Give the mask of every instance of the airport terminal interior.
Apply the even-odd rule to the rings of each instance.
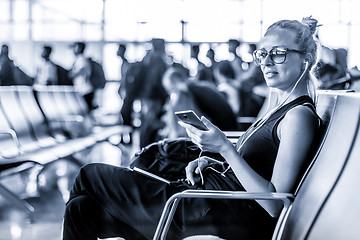
[[[26,112],[25,125],[30,126],[35,115],[46,118],[47,109],[57,112],[67,111],[66,107],[62,107],[61,94],[65,94],[68,101],[75,91],[81,115],[72,114],[73,126],[63,119],[60,124],[68,128],[55,136],[62,143],[67,139],[85,138],[89,132],[96,132],[96,145],[83,142],[65,145],[63,151],[70,152],[69,148],[75,148],[78,143],[87,145],[46,165],[22,165],[15,168],[0,169],[0,240],[61,240],[63,217],[71,186],[82,164],[93,163],[104,163],[125,167],[129,166],[135,153],[150,143],[172,135],[168,129],[160,129],[162,119],[151,124],[147,133],[157,130],[153,135],[144,137],[142,114],[150,110],[143,107],[141,101],[135,97],[131,103],[129,115],[125,116],[123,112],[126,101],[125,66],[142,62],[155,49],[164,46],[162,58],[167,66],[180,66],[186,73],[190,82],[200,80],[216,88],[219,81],[217,73],[205,71],[222,62],[233,63],[239,58],[242,62],[234,72],[245,76],[253,66],[253,51],[271,23],[282,19],[301,20],[307,17],[316,18],[318,24],[316,36],[321,46],[319,57],[322,63],[318,70],[319,88],[323,90],[347,90],[360,91],[360,2],[356,0],[161,0],[0,0],[0,43],[1,47],[0,72],[4,71],[7,59],[15,73],[12,79],[0,75],[0,113],[0,125],[5,121],[14,129],[20,124],[21,112]],[[88,96],[89,92],[79,93],[68,77],[76,65],[75,49],[84,47],[83,55],[102,65],[104,82],[94,89],[90,103],[80,95]],[[237,130],[244,130],[248,125],[240,123],[241,119],[255,118],[261,109],[270,91],[262,80],[251,85],[249,99],[240,99],[228,102],[238,122]],[[34,210],[33,215],[13,199],[14,195],[24,201]],[[5,147],[0,147],[0,164],[9,160]],[[18,101],[9,107],[6,96],[15,92]],[[27,110],[30,101],[45,107],[40,110]],[[30,91],[34,98],[21,104],[21,97]],[[116,130],[102,139],[101,133],[112,127]],[[33,127],[29,130],[34,137],[43,129]],[[56,68],[45,67],[49,58]],[[0,134],[0,145],[5,145],[6,138]],[[46,93],[54,94],[55,99],[46,99]],[[70,101],[69,108],[76,111],[75,103]],[[56,70],[55,79],[48,77]],[[43,54],[50,49],[47,60]],[[228,96],[235,93],[229,89]],[[134,91],[148,91],[140,88]],[[60,154],[54,148],[54,155]],[[156,94],[164,94],[157,89]],[[51,125],[51,120],[47,119],[47,124]],[[49,101],[54,104],[48,108]],[[247,100],[248,106],[242,106]],[[228,91],[225,86],[221,91]],[[1,134],[4,126],[0,126]],[[15,115],[11,117],[12,109]]]

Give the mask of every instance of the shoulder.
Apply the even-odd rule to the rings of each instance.
[[[279,125],[279,137],[289,134],[296,134],[297,136],[312,135],[315,133],[319,125],[319,121],[316,114],[309,106],[300,105],[291,109],[287,112],[282,120]]]
[[[285,121],[294,122],[308,121],[313,122],[317,122],[318,119],[316,114],[313,109],[312,109],[308,106],[303,105],[299,105],[289,110],[286,114],[284,118]]]

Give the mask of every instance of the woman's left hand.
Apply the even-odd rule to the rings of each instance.
[[[200,147],[203,151],[212,152],[220,152],[220,149],[227,146],[232,145],[223,132],[209,121],[208,119],[203,116],[202,115],[201,120],[208,129],[209,130],[201,130],[189,124],[183,123],[185,122],[179,121],[180,125],[185,128],[188,135],[194,143]]]

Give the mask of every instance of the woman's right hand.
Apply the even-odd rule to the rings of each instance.
[[[178,122],[178,124],[185,128],[188,135],[192,142],[196,144],[202,151],[218,153],[222,151],[228,151],[229,147],[233,148],[232,144],[227,138],[225,134],[218,128],[209,121],[206,117],[202,116],[201,120],[208,129],[209,130],[201,130],[191,125],[181,121]]]
[[[186,181],[192,185],[195,185],[195,183],[200,182],[202,176],[194,176],[196,175],[200,175],[204,168],[206,168],[209,164],[209,163],[206,156],[202,156],[202,157],[196,159],[188,163],[187,167],[185,168],[186,174]]]

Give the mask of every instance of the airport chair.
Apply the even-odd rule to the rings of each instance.
[[[351,212],[352,208],[352,203],[347,203],[348,197],[339,195],[345,190],[340,188],[338,182],[340,177],[355,183],[360,179],[355,179],[356,174],[355,170],[351,169],[352,175],[351,177],[344,175],[344,169],[349,161],[350,157],[353,162],[359,152],[359,144],[355,145],[359,140],[360,98],[360,94],[350,93],[338,93],[329,91],[319,94],[318,111],[319,115],[323,118],[325,124],[324,129],[323,138],[318,147],[316,153],[303,178],[300,182],[294,195],[287,193],[257,193],[224,191],[190,190],[173,195],[168,201],[165,206],[153,239],[166,239],[166,234],[170,226],[178,204],[181,199],[186,198],[210,198],[239,199],[267,199],[283,201],[284,207],[280,215],[273,235],[273,239],[307,239],[307,237],[317,234],[313,239],[330,239],[322,236],[332,236],[325,233],[326,225],[322,222],[341,222],[342,216],[333,214],[331,207],[327,207],[323,219],[318,218],[324,211],[324,207],[329,204],[329,197],[334,195],[334,188],[338,194],[334,199],[337,197],[341,198],[342,206],[336,206]],[[341,224],[344,231],[351,230],[351,236],[358,236],[359,230],[355,227],[350,229],[350,226],[358,225],[359,221],[356,219],[359,213],[359,208],[357,207],[354,214],[347,218],[348,222],[355,221],[351,225]],[[352,196],[356,195],[356,190],[349,186],[342,185],[347,191],[353,190]],[[340,239],[348,233],[337,233]],[[336,224],[332,232],[336,231]],[[357,170],[359,168],[358,163],[356,163]],[[332,219],[325,216],[332,216]],[[335,213],[339,213],[338,209]],[[336,204],[335,201],[331,204]]]
[[[10,128],[14,130],[18,139],[22,153],[21,158],[28,158],[42,164],[46,164],[60,158],[74,154],[74,152],[81,149],[74,149],[75,141],[71,144],[65,143],[61,144],[55,144],[45,147],[41,144],[44,143],[38,140],[31,124],[34,119],[26,115],[25,109],[29,110],[33,108],[30,101],[26,101],[24,104],[20,103],[17,94],[17,87],[13,86],[9,87],[0,87],[0,105],[9,124]],[[21,95],[25,96],[25,88],[22,88],[20,96]],[[42,121],[41,124],[41,128],[46,128]]]
[[[36,100],[50,128],[52,135],[57,138],[70,137],[67,131],[67,122],[76,122],[76,119],[73,118],[69,119],[69,116],[62,115],[56,102],[50,90],[50,86],[37,86],[34,90]]]
[[[16,158],[20,157],[23,151],[22,151],[16,132],[12,129],[11,129],[5,116],[0,107],[0,109],[0,161],[0,180],[12,175],[17,174],[25,170],[32,168],[37,163],[31,160],[23,159],[19,160]],[[11,202],[17,207],[25,210],[28,215],[28,219],[32,221],[34,210],[33,206],[26,201],[22,199],[15,193],[9,189],[0,182],[0,196],[7,200]]]
[[[36,88],[35,91],[39,104],[43,111],[46,118],[50,121],[62,121],[63,123],[70,122],[77,122],[77,124],[83,124],[84,134],[88,137],[94,138],[95,142],[101,142],[108,141],[113,136],[132,133],[132,127],[117,124],[115,125],[98,125],[93,120],[89,113],[85,108],[85,104],[79,93],[75,91],[73,87],[58,87],[51,86],[53,87],[46,87]],[[62,105],[62,113],[60,111],[52,112],[57,109],[57,105]],[[62,114],[68,114],[64,118]]]
[[[22,152],[22,150],[16,133],[10,126],[0,106],[0,143],[1,141],[0,150],[0,155],[1,159],[9,159],[20,156]]]
[[[357,239],[360,233],[359,227],[360,205],[359,200],[358,202],[359,195],[357,188],[359,181],[360,163],[359,159],[360,153],[360,130],[358,126],[358,130],[356,134],[356,138],[353,142],[352,146],[352,150],[341,169],[340,173],[326,196],[326,201],[323,202],[312,223],[306,233],[306,239],[312,240],[321,239]]]
[[[29,122],[32,127],[35,134],[36,138],[35,140],[41,142],[44,147],[51,151],[55,152],[57,157],[62,158],[66,157],[68,158],[75,153],[82,151],[93,146],[97,143],[94,138],[86,136],[81,138],[75,139],[68,139],[62,135],[59,138],[59,134],[54,137],[52,133],[47,124],[47,120],[38,105],[35,98],[33,90],[31,87],[17,87],[16,91],[21,105],[24,111],[23,114],[26,115]]]
[[[3,113],[8,124],[7,126],[12,130],[18,139],[20,152],[20,156],[16,157],[16,160],[31,160],[37,162],[41,164],[45,164],[53,161],[59,158],[58,154],[60,151],[56,151],[54,147],[44,149],[41,145],[41,143],[36,140],[34,132],[30,125],[30,121],[27,117],[23,112],[24,105],[19,104],[16,92],[16,86],[4,86],[0,88],[0,107]],[[13,151],[13,147],[9,149],[3,150],[6,152]]]
[[[18,105],[17,97],[15,91],[15,86],[4,86],[0,88],[0,106],[9,123],[10,127],[16,132],[21,147],[25,152],[29,151],[33,151],[41,147],[34,141],[33,134],[27,121],[22,113],[21,106]]]
[[[60,139],[55,139],[55,137],[51,135],[51,132],[49,128],[41,110],[38,105],[34,96],[32,87],[26,86],[16,86],[16,88],[14,91],[17,96],[19,106],[23,112],[23,113],[30,125],[34,134],[35,139],[41,147],[47,147],[56,145]]]
[[[1,179],[30,169],[36,165],[42,165],[41,173],[47,165],[60,159],[68,160],[82,167],[83,163],[71,156],[79,150],[72,149],[76,142],[72,141],[60,144],[51,137],[46,130],[46,124],[33,95],[32,87],[12,86],[10,87],[0,87],[0,174]],[[1,196],[10,201],[16,206],[25,210],[29,214],[27,219],[32,220],[32,216],[34,209],[29,203],[0,183],[0,192]]]
[[[284,225],[284,230],[281,239],[304,239],[310,234],[312,226],[317,220],[317,216],[322,210],[322,206],[327,203],[328,199],[337,183],[338,179],[342,174],[343,169],[349,160],[349,156],[353,154],[354,144],[358,134],[360,111],[360,94],[350,93],[339,95],[337,101],[334,114],[331,121],[328,132],[323,145],[317,156],[317,158],[296,192],[296,197],[288,216],[288,218]],[[344,205],[339,205],[338,207],[347,209],[352,208],[350,203],[348,206]],[[329,219],[330,222],[336,219]],[[337,216],[341,218],[344,216]]]

